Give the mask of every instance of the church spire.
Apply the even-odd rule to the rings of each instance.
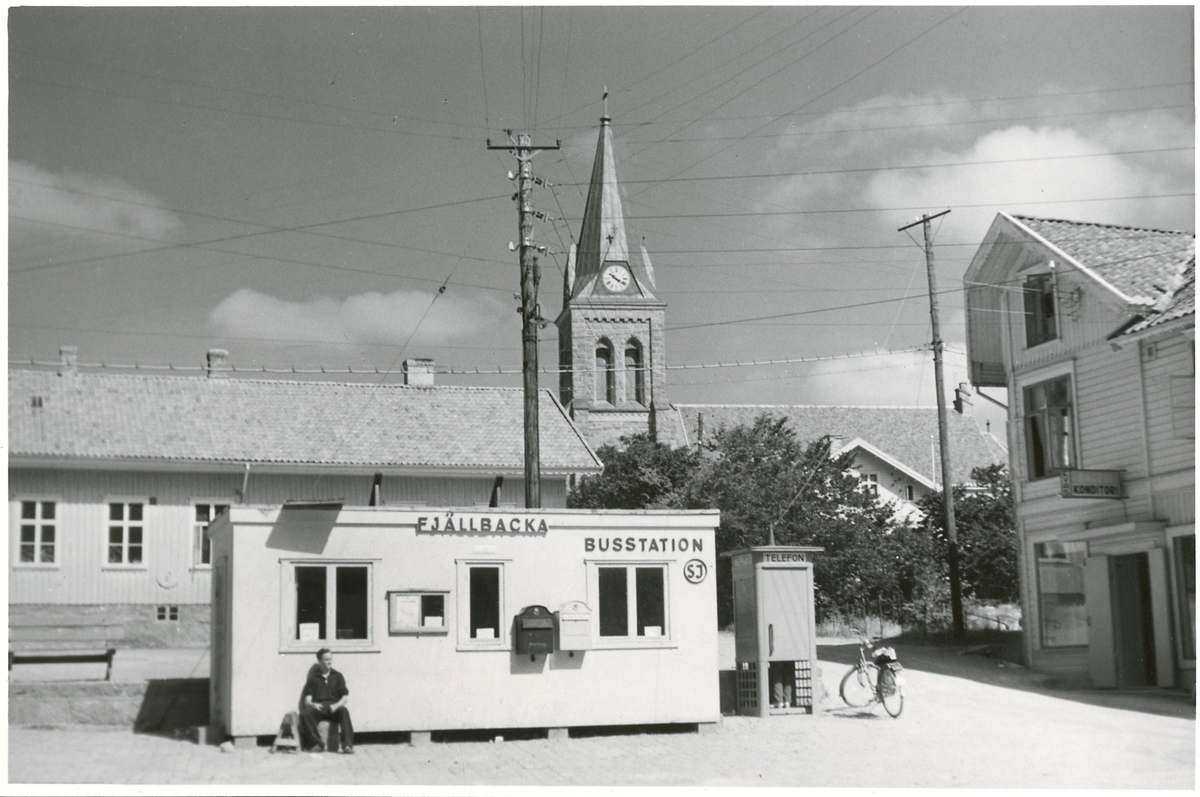
[[[607,91],[605,97],[605,114],[600,120],[601,124],[588,194],[580,232],[572,283],[567,287],[569,295],[577,295],[591,285],[606,263],[619,262],[630,265],[626,228],[618,182],[612,136],[611,119],[607,114]]]

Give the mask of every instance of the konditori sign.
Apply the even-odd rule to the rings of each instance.
[[[1063,470],[1061,474],[1061,496],[1065,498],[1084,498],[1121,499],[1125,497],[1121,478],[1123,471],[1115,470]]]

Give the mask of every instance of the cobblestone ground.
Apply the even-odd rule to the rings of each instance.
[[[356,755],[270,754],[266,748],[238,749],[231,753],[181,740],[99,728],[10,728],[8,771],[10,783],[217,784],[468,786],[746,786],[1195,789],[1195,718],[1165,716],[1088,704],[1057,696],[909,669],[905,712],[895,721],[878,709],[858,711],[841,708],[812,717],[794,715],[764,719],[726,717],[715,732],[703,734],[648,734],[492,743],[359,744]],[[834,695],[844,667],[825,663],[824,680]]]

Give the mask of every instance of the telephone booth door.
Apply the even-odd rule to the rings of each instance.
[[[737,698],[737,713],[752,716],[791,713],[812,713],[816,710],[815,669],[816,656],[814,591],[812,574],[812,555],[824,549],[798,546],[763,546],[729,553],[733,565]]]

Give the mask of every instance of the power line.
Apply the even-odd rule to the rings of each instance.
[[[1195,151],[1195,145],[1183,147],[1170,147],[1063,155],[1050,155],[1025,158],[1018,158],[914,164],[889,166],[879,166],[747,174],[735,174],[683,177],[674,177],[658,179],[653,178],[622,180],[622,184],[650,184],[747,179],[762,179],[878,172],[1009,164],[1131,155],[1189,151]]]

